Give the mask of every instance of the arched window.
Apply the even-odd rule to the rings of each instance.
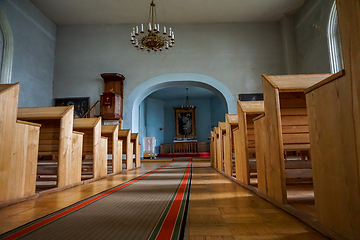
[[[0,42],[0,46],[1,50],[0,51],[0,83],[4,84],[9,83],[11,83],[12,64],[13,62],[13,51],[14,47],[13,38],[10,26],[4,14],[0,8],[0,38],[1,38]]]
[[[343,63],[340,34],[338,20],[336,5],[336,4],[335,0],[332,8],[329,19],[328,30],[328,40],[330,59],[330,65],[331,73],[335,73],[338,72],[344,68]]]

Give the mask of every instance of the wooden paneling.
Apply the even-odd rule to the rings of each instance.
[[[258,187],[259,191],[267,195],[267,177],[266,161],[265,157],[266,155],[265,151],[269,150],[268,149],[268,142],[266,141],[267,137],[266,135],[267,131],[266,132],[265,115],[263,114],[258,117],[258,118],[254,119],[255,133],[256,159],[257,177]]]

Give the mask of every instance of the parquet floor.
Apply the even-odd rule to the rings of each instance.
[[[208,167],[207,163],[195,163],[194,164],[187,229],[187,238],[193,240],[218,240],[222,239],[231,240],[258,240],[281,239],[308,240],[328,239],[297,219],[289,214],[240,186]]]
[[[303,240],[310,239],[312,240],[327,239],[314,230],[282,210],[276,207],[247,190],[236,184],[209,167],[209,162],[194,162],[189,211],[186,231],[187,239],[196,240],[212,240],[225,239],[229,240],[244,239],[299,239]],[[137,176],[166,164],[166,162],[146,162],[142,164],[142,168],[116,175],[103,180],[79,186],[60,192],[42,196],[36,199],[17,204],[0,209],[0,234],[65,207],[69,205],[107,189],[127,181]]]

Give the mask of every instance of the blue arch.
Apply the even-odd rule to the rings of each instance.
[[[211,77],[204,75],[200,74],[186,73],[178,73],[174,74],[167,74],[158,76],[150,79],[144,82],[135,88],[130,94],[126,101],[124,110],[124,114],[123,129],[130,129],[134,132],[138,132],[139,108],[140,103],[149,95],[154,92],[161,89],[172,86],[176,86],[183,85],[201,87],[209,90],[213,92],[223,99],[226,104],[228,113],[233,114],[237,113],[236,102],[235,98],[230,91],[224,84],[217,80]]]

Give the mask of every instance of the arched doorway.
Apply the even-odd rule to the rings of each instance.
[[[126,102],[124,110],[124,115],[123,128],[130,128],[132,132],[138,132],[139,126],[139,106],[142,101],[149,95],[157,90],[172,86],[177,86],[181,85],[199,87],[207,89],[214,92],[216,94],[226,103],[227,111],[230,115],[231,114],[237,113],[236,102],[232,94],[228,88],[223,84],[219,81],[211,77],[201,74],[181,73],[175,74],[167,74],[158,76],[150,79],[141,84],[132,91],[129,96]]]

